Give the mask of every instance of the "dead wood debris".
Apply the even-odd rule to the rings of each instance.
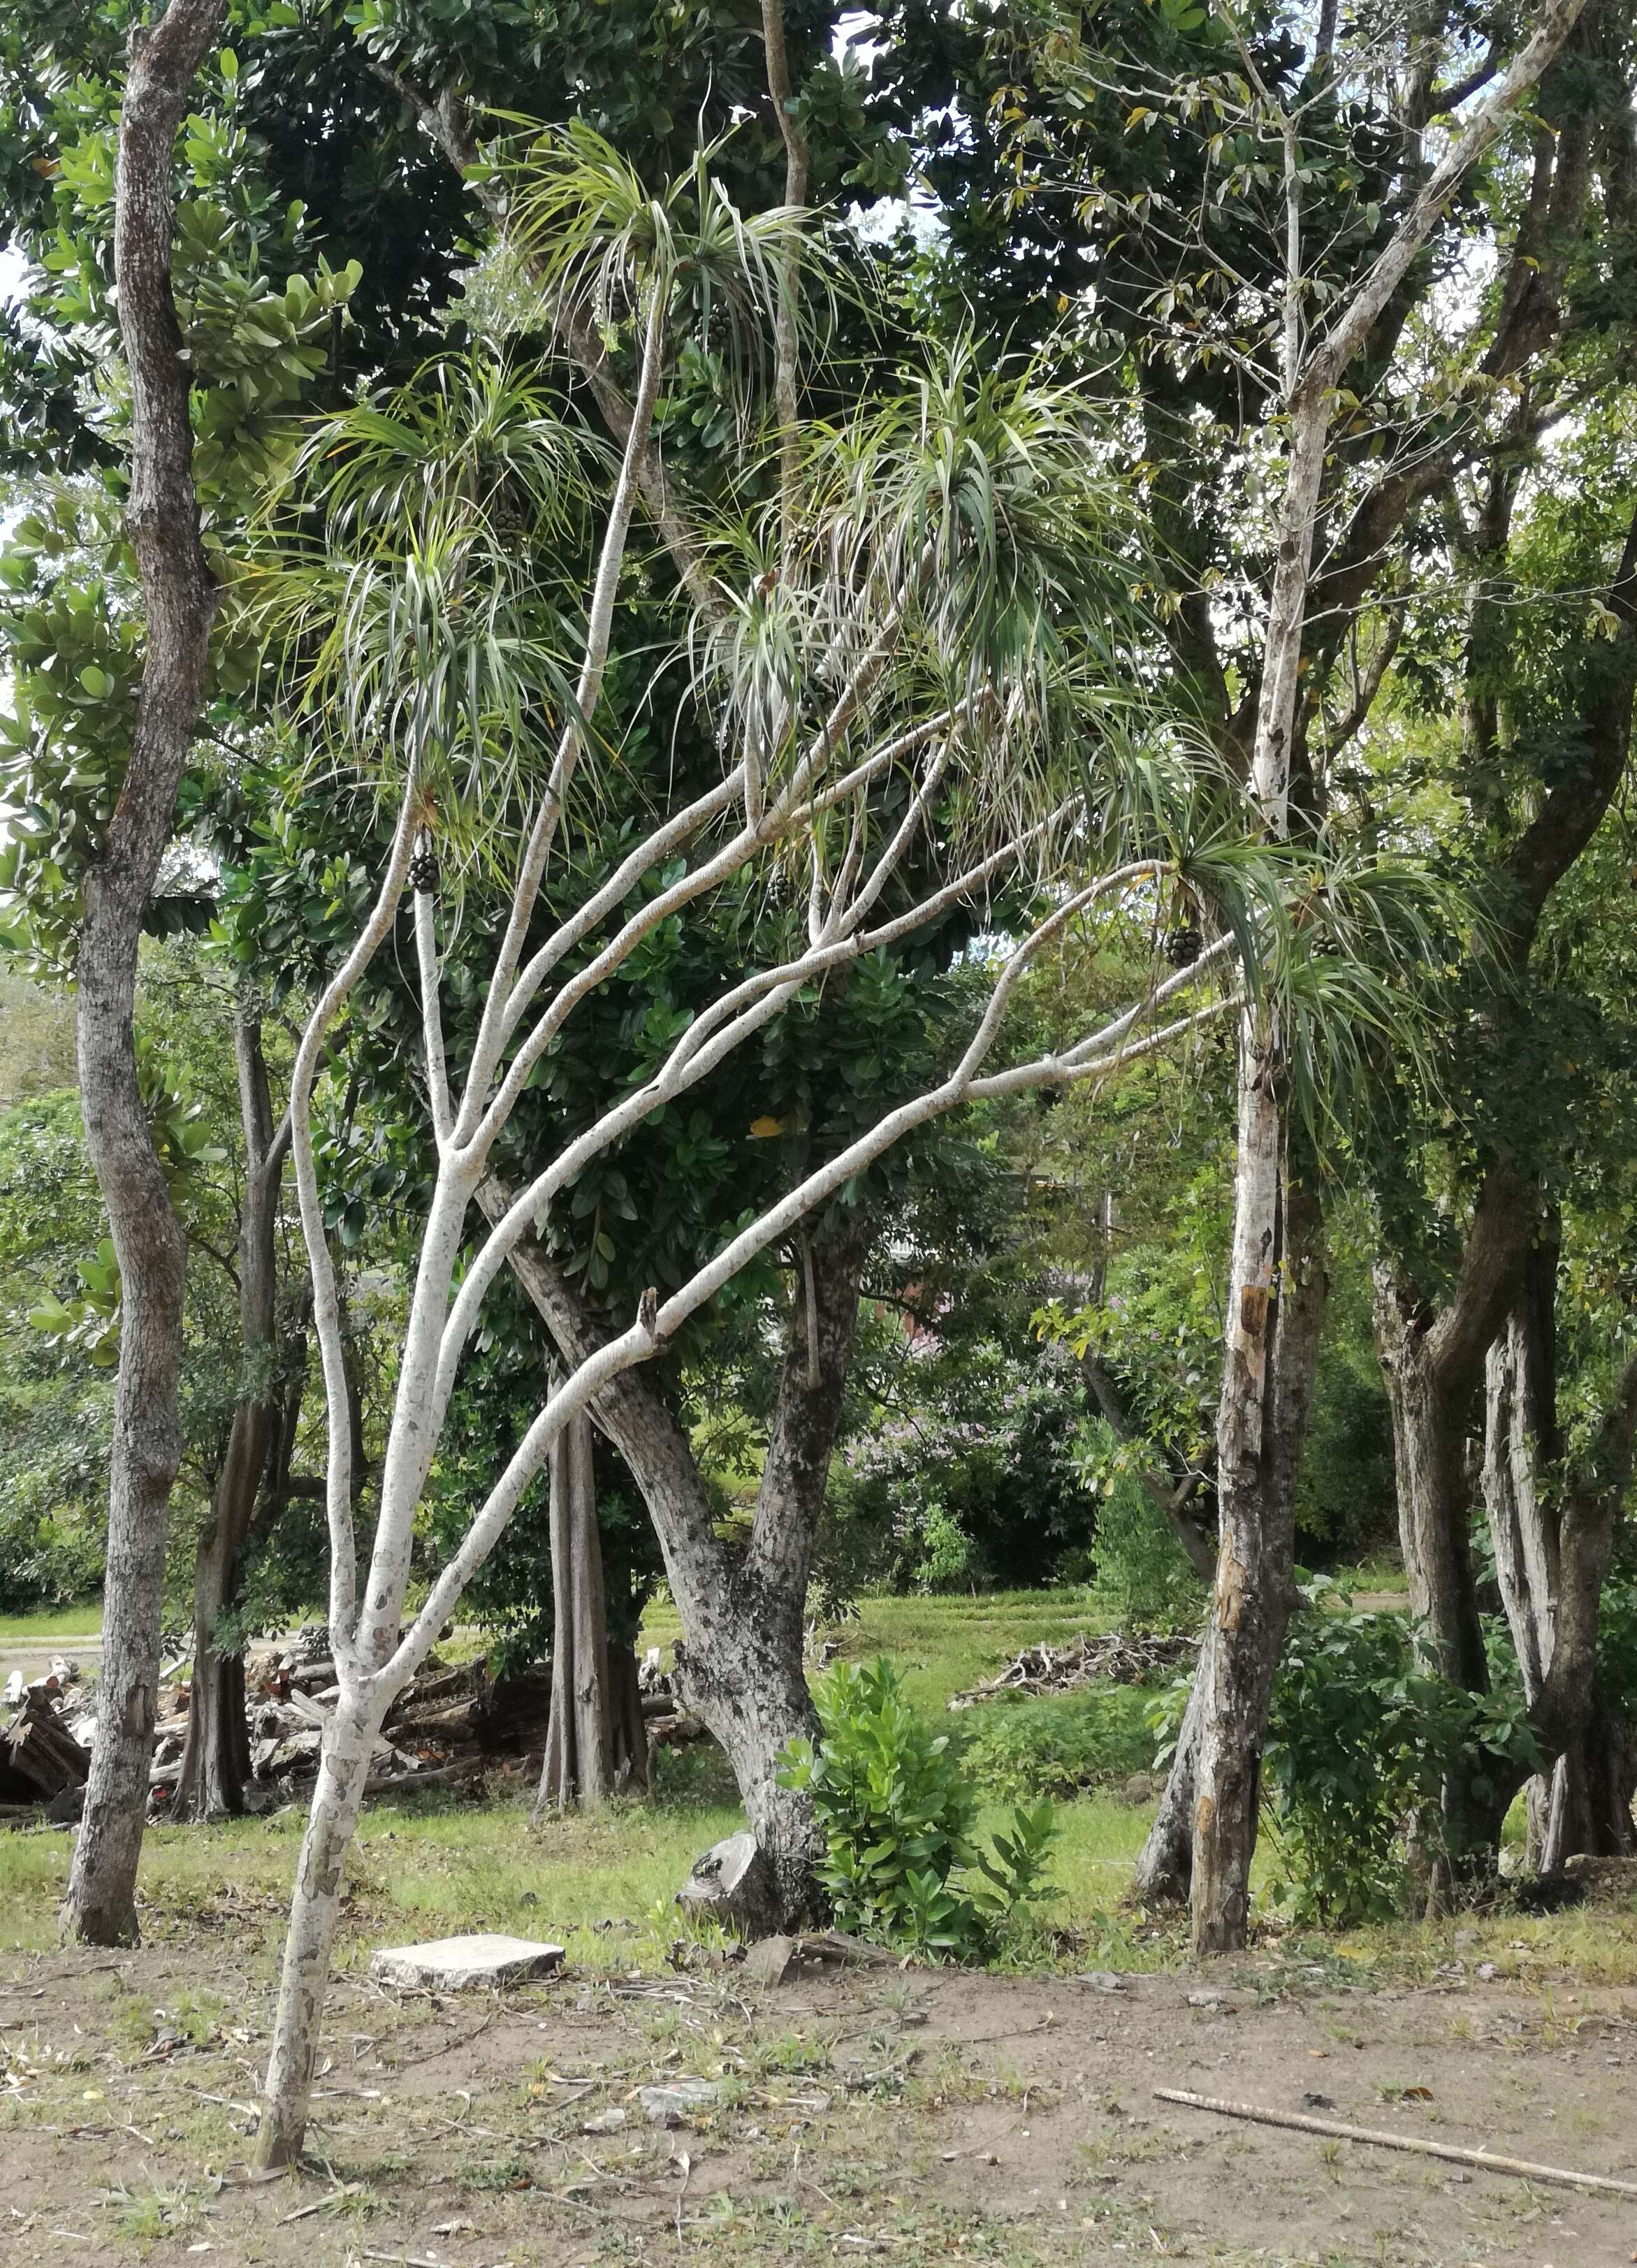
[[[497,1680],[483,1662],[451,1666],[433,1653],[389,1710],[374,1749],[365,1793],[372,1797],[411,1788],[477,1784],[490,1769],[513,1769],[527,1780],[538,1776],[549,1713],[552,1673],[545,1662]],[[327,1631],[313,1624],[287,1640],[254,1643],[246,1651],[245,1676],[250,1770],[246,1788],[247,1808],[262,1812],[306,1799],[318,1771],[323,1732],[339,1690]],[[79,1664],[57,1657],[48,1675],[27,1683],[14,1672],[0,1702],[0,1828],[65,1823],[78,1816],[96,1730],[93,1697],[79,1686]],[[187,1743],[191,1668],[185,1655],[165,1665],[151,1772],[151,1817],[166,1818],[177,1786]],[[639,1668],[643,1713],[653,1746],[704,1738],[704,1727],[686,1712],[654,1648]]]
[[[1095,1683],[1135,1684],[1193,1660],[1198,1641],[1182,1635],[1107,1633],[1082,1633],[1059,1647],[1043,1644],[1024,1648],[999,1675],[949,1698],[948,1708],[957,1711],[1004,1694],[1038,1698],[1070,1691]]]

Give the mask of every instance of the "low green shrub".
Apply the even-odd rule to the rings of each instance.
[[[1066,1798],[1090,1786],[1147,1770],[1154,1747],[1147,1719],[1151,1690],[1140,1686],[1110,1687],[1104,1691],[1010,1703],[997,1699],[976,1707],[961,1719],[954,1737],[964,1769],[986,1793],[1004,1801]]]
[[[990,1954],[1007,1928],[1043,1894],[1047,1853],[1056,1830],[1049,1804],[1020,1805],[985,1852],[974,1837],[978,1797],[945,1734],[935,1734],[908,1705],[891,1664],[883,1660],[872,1666],[837,1665],[815,1689],[822,1737],[791,1742],[785,1755],[780,1783],[810,1794],[828,1853],[820,1873],[842,1928],[914,1952],[954,1957]]]
[[[1493,1691],[1480,1696],[1417,1667],[1412,1625],[1401,1614],[1351,1612],[1346,1592],[1322,1580],[1304,1587],[1305,1607],[1294,1617],[1273,1691],[1264,1762],[1265,1815],[1278,1870],[1272,1896],[1298,1919],[1336,1927],[1388,1918],[1405,1909],[1410,1888],[1408,1832],[1412,1821],[1422,1837],[1436,1828],[1441,1788],[1452,1764],[1487,1759],[1502,1786],[1532,1768],[1535,1749],[1516,1676],[1499,1674]],[[1186,1703],[1188,1683],[1181,1680],[1150,1712],[1150,1722],[1173,1744]]]

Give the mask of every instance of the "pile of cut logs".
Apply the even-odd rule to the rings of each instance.
[[[545,1664],[497,1680],[482,1662],[451,1668],[433,1653],[388,1712],[372,1757],[367,1796],[426,1786],[468,1785],[509,1760],[525,1779],[538,1776],[549,1714],[551,1675]],[[79,1817],[95,1735],[95,1708],[79,1683],[78,1664],[58,1660],[48,1675],[26,1685],[19,1672],[8,1680],[0,1710],[0,1824],[67,1823]],[[251,1774],[246,1791],[247,1808],[262,1812],[305,1797],[317,1773],[324,1725],[339,1693],[327,1634],[321,1626],[309,1626],[291,1640],[252,1645],[245,1660]],[[174,1793],[187,1740],[189,1694],[186,1660],[169,1664],[163,1678],[151,1780],[151,1817],[164,1818]],[[643,1713],[653,1746],[703,1738],[704,1727],[683,1712],[655,1650],[638,1670]]]
[[[40,1817],[41,1806],[53,1824],[77,1817],[80,1796],[90,1766],[89,1744],[95,1721],[83,1695],[76,1692],[81,1673],[77,1661],[55,1656],[47,1675],[26,1684],[20,1671],[12,1671],[0,1697],[0,1822],[22,1823]]]

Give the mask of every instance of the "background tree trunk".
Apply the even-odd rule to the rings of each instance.
[[[569,1421],[552,1445],[549,1469],[549,1530],[554,1609],[551,1705],[546,1749],[535,1816],[538,1819],[549,1810],[599,1809],[608,1800],[613,1779],[613,1733],[602,1562],[597,1520],[593,1439],[590,1420],[582,1415]]]
[[[1610,1711],[1596,1675],[1598,1602],[1631,1468],[1633,1426],[1637,1424],[1637,1363],[1629,1366],[1588,1459],[1566,1471],[1558,1417],[1555,1314],[1558,1241],[1554,1232],[1538,1241],[1522,1271],[1518,1295],[1486,1360],[1484,1487],[1501,1591],[1537,1736],[1552,1765],[1529,1785],[1527,1859],[1540,1873],[1556,1873],[1576,1852],[1624,1856],[1633,1849],[1632,1727]]]
[[[203,703],[214,593],[200,540],[193,479],[188,374],[171,288],[173,147],[192,79],[223,19],[223,0],[173,0],[155,27],[134,32],[118,144],[114,252],[118,313],[131,387],[131,482],[126,516],[142,578],[147,645],[129,762],[104,846],[87,873],[78,952],[77,1066],[88,1148],[105,1203],[121,1274],[122,1330],[110,1472],[109,1523],[97,1742],[63,1918],[66,1933],[99,1945],[136,1939],[135,1892],[157,1708],[166,1511],[181,1448],[178,1403],[187,1248],[144,1112],[134,1044],[134,994],[142,918],[169,835],[182,767]]]
[[[172,1809],[173,1817],[202,1820],[242,1811],[249,1760],[241,1655],[218,1653],[216,1624],[233,1597],[260,1492],[278,1445],[285,1412],[274,1370],[277,1339],[277,1231],[280,1183],[290,1135],[287,1118],[275,1130],[259,1017],[241,1012],[235,1027],[235,1050],[247,1167],[239,1245],[241,1384],[210,1519],[199,1540],[195,1572],[194,1654],[188,1735]]]
[[[1187,1904],[1191,1894],[1194,1815],[1201,1723],[1212,1675],[1207,1655],[1213,1643],[1214,1621],[1207,1621],[1185,1712],[1159,1806],[1137,1863],[1134,1886],[1140,1899],[1148,1904]]]

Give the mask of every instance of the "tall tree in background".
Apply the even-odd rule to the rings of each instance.
[[[1230,1950],[1244,1943],[1261,1786],[1260,1761],[1274,1674],[1294,1598],[1294,1463],[1288,1416],[1281,1407],[1285,1345],[1295,1342],[1301,1368],[1310,1379],[1320,1255],[1301,1216],[1313,1203],[1290,1174],[1289,1041],[1272,1011],[1247,1011],[1241,1035],[1235,1211],[1217,1450],[1220,1556],[1199,1675],[1203,1695],[1196,1775],[1191,1932],[1196,1951]],[[1316,317],[1307,294],[1300,118],[1275,103],[1265,122],[1282,144],[1287,221],[1282,367],[1286,458],[1251,762],[1251,791],[1271,835],[1287,836],[1305,622],[1326,457],[1340,388],[1454,195],[1558,52],[1579,15],[1582,0],[1558,0],[1423,182],[1389,242],[1334,320]]]
[[[181,1451],[178,1399],[187,1248],[144,1112],[132,1029],[137,952],[144,913],[171,832],[176,794],[203,699],[214,601],[194,490],[189,366],[171,291],[174,145],[194,77],[222,23],[225,0],[173,0],[153,29],[136,35],[121,116],[114,244],[118,313],[131,386],[131,474],[127,519],[140,568],[147,630],[142,685],[129,755],[107,839],[87,873],[77,951],[77,1064],[85,1129],[120,1266],[124,1308],[110,1476],[108,1554],[97,1742],[64,1908],[64,1928],[92,1944],[128,1943],[136,1935],[135,1889],[156,1716],[167,1506]]]

